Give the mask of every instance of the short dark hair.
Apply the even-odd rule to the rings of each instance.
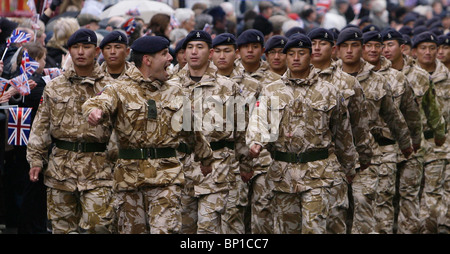
[[[134,63],[137,68],[140,68],[142,65],[142,60],[144,55],[148,55],[153,56],[156,54],[152,54],[139,52],[132,50],[130,56],[130,61]]]

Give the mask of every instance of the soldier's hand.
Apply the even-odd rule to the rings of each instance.
[[[413,147],[411,147],[401,150],[405,158],[409,158],[409,157],[413,152]]]
[[[443,138],[436,138],[435,136],[435,140],[434,138],[436,146],[442,146],[445,142],[446,138],[445,137]]]
[[[31,168],[29,172],[30,180],[32,182],[36,182],[40,179],[38,178],[40,171],[41,173],[42,168],[40,167],[35,167]]]
[[[240,172],[241,178],[245,184],[246,183],[251,179],[253,175],[253,171],[249,171],[251,172]]]
[[[88,119],[88,123],[91,125],[95,126],[99,124],[101,118],[103,113],[101,109],[96,108],[94,109],[93,109],[89,115]]]
[[[413,148],[415,153],[420,149],[421,145],[420,143],[418,144],[413,144]]]
[[[250,149],[249,154],[251,158],[255,158],[259,156],[262,146],[258,144],[254,144]]]

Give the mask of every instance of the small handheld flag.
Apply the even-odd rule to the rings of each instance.
[[[8,144],[12,145],[23,146],[27,145],[31,129],[31,114],[32,108],[25,108],[15,107],[13,108],[9,108],[8,131]]]

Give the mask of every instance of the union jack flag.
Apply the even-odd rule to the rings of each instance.
[[[0,89],[2,96],[3,94],[3,93],[7,85],[10,81],[6,79],[0,77]]]
[[[57,77],[62,74],[61,70],[58,68],[45,68],[44,71],[45,76],[49,76],[51,78],[49,79],[53,79]]]
[[[140,13],[138,9],[137,8],[137,7],[133,9],[129,9],[126,13],[126,15],[133,16],[140,16]]]
[[[15,107],[13,108],[9,108],[8,131],[8,144],[12,145],[23,146],[27,146],[31,128],[31,114],[32,108],[27,108]]]
[[[29,95],[31,90],[28,83],[28,78],[26,75],[26,73],[22,73],[21,75],[14,77],[16,78],[11,79],[9,84],[15,87],[16,90],[22,95]]]
[[[134,32],[136,27],[136,23],[134,18],[131,18],[129,19],[125,22],[123,26],[126,33],[129,38],[133,32]]]
[[[12,32],[12,33],[10,37],[7,40],[7,45],[9,45],[12,43],[24,43],[30,41],[31,37],[31,34],[25,33],[27,32],[20,31],[16,29]]]
[[[36,71],[39,66],[39,63],[33,60],[29,55],[26,49],[23,52],[22,60],[20,68],[20,72],[22,73],[26,73],[26,74],[28,78]]]

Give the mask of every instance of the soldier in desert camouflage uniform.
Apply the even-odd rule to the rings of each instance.
[[[450,233],[450,211],[449,207],[450,201],[450,164],[447,159],[446,170],[445,168],[444,179],[444,210],[441,221],[439,224],[439,231],[442,233]],[[448,32],[446,35],[442,35],[438,37],[438,42],[439,46],[437,58],[446,66],[449,71],[450,69],[450,35]]]
[[[308,37],[312,40],[312,56],[311,61],[314,66],[319,71],[319,77],[332,84],[340,91],[345,100],[344,103],[348,110],[355,146],[359,156],[359,170],[363,170],[368,167],[373,153],[369,141],[368,117],[365,104],[365,100],[362,88],[359,83],[355,78],[336,67],[336,63],[332,59],[332,51],[336,50],[333,46],[335,41],[333,34],[329,31],[323,28],[317,28],[312,30],[308,33]],[[337,177],[333,183],[329,199],[330,211],[329,217],[327,223],[327,232],[343,234],[347,233],[346,221],[349,205],[348,194],[348,184],[353,179],[347,179],[343,170],[339,170]]]
[[[53,233],[112,233],[113,210],[111,206],[112,164],[106,157],[106,147],[112,130],[108,125],[90,126],[82,115],[82,105],[85,101],[101,91],[112,79],[105,78],[94,58],[100,52],[96,45],[96,34],[89,29],[80,29],[70,37],[67,44],[74,65],[60,76],[51,81],[46,87],[43,94],[43,100],[38,110],[28,143],[27,158],[30,164],[30,180],[35,182],[48,159],[48,166],[44,171],[44,182],[48,188],[47,195],[48,218],[52,223]],[[48,152],[53,142],[51,153],[48,158]]]
[[[383,40],[384,46],[383,55],[390,60],[394,69],[401,71],[406,76],[414,91],[419,107],[419,112],[422,122],[423,132],[442,137],[445,135],[445,124],[436,97],[434,90],[434,85],[429,79],[429,74],[424,70],[416,65],[413,58],[403,54],[402,51],[404,40],[403,35],[393,29],[389,29],[383,33]],[[399,197],[398,212],[397,233],[415,234],[419,233],[419,200],[420,186],[423,176],[423,168],[425,148],[427,143],[422,133],[422,141],[420,147],[409,159],[398,164],[399,185],[397,190]]]
[[[272,196],[271,188],[273,188],[271,182],[267,180],[266,174],[268,166],[272,163],[270,153],[264,148],[259,157],[250,161],[247,159],[240,162],[240,168],[245,181],[249,181],[250,196],[249,194],[250,208],[246,213],[246,224],[247,231],[256,234],[268,234],[273,233],[273,217],[270,203]],[[248,29],[239,35],[237,42],[240,58],[237,62],[238,70],[245,78],[250,77],[259,81],[261,88],[270,83],[280,79],[281,76],[271,71],[267,62],[261,59],[264,52],[264,37],[261,31],[253,29]]]
[[[181,190],[184,180],[182,165],[177,157],[176,149],[181,142],[195,144],[191,134],[190,139],[182,138],[181,126],[184,119],[174,116],[183,110],[183,97],[180,86],[165,83],[169,75],[166,71],[172,59],[168,51],[169,41],[163,37],[153,36],[145,36],[135,41],[132,46],[132,60],[136,66],[132,66],[125,74],[124,80],[105,89],[102,94],[87,101],[83,107],[83,112],[90,124],[109,124],[115,127],[119,145],[119,158],[114,169],[114,182],[113,187],[116,193],[115,207],[118,219],[118,233],[179,233],[181,228],[181,211],[180,202]],[[205,141],[197,146],[196,155],[200,158],[210,157],[212,153],[209,149],[209,144]],[[107,118],[112,118],[111,122],[103,123]]]
[[[375,140],[375,136],[379,134],[379,129],[387,124],[390,133],[395,141],[397,141],[402,152],[407,158],[412,151],[412,147],[408,127],[399,110],[395,105],[392,98],[392,92],[383,76],[377,73],[373,70],[374,66],[362,59],[362,52],[363,48],[361,31],[357,28],[349,27],[340,32],[337,43],[340,59],[337,63],[343,71],[356,77],[363,89],[365,97],[367,101],[367,109],[369,116],[369,128],[372,134],[370,140],[373,151],[373,155],[370,166],[359,174],[354,180],[352,186],[353,196],[355,204],[355,209],[353,219],[352,233],[370,233],[374,232],[376,223],[374,214],[378,176],[379,172],[387,172],[388,166],[382,161],[382,153],[377,142]]]
[[[269,65],[271,71],[281,76],[286,72],[287,68],[286,59],[286,54],[282,53],[284,45],[287,43],[288,39],[287,37],[280,35],[275,35],[270,38],[265,44],[265,52],[266,60]]]
[[[245,233],[245,224],[244,220],[245,210],[248,205],[248,184],[242,180],[239,167],[250,160],[248,156],[248,148],[245,143],[245,131],[248,123],[249,113],[253,108],[261,89],[259,82],[249,76],[245,76],[240,73],[240,69],[236,66],[235,61],[237,57],[237,48],[236,39],[234,35],[227,33],[222,33],[215,37],[212,43],[214,51],[212,58],[213,62],[217,68],[217,74],[228,77],[237,82],[236,97],[237,103],[235,108],[237,116],[235,125],[236,137],[235,148],[236,158],[239,163],[234,172],[236,179],[233,186],[230,189],[225,214],[223,217],[228,222],[223,222],[223,233]]]
[[[263,145],[267,145],[267,149],[271,152],[274,161],[269,170],[268,175],[274,183],[273,195],[274,223],[274,233],[325,233],[328,213],[328,191],[332,184],[341,165],[348,176],[353,176],[355,172],[356,153],[343,99],[337,89],[329,83],[320,79],[314,68],[310,65],[311,41],[303,34],[291,35],[284,49],[287,56],[288,70],[281,80],[272,83],[263,88],[261,95],[252,114],[247,132],[247,143],[250,147],[251,155],[258,156]]]
[[[408,126],[413,147],[416,151],[420,148],[422,128],[419,112],[419,108],[412,89],[405,75],[399,71],[391,68],[391,62],[381,55],[383,48],[383,38],[380,32],[376,31],[370,31],[363,34],[363,42],[364,46],[363,59],[375,66],[374,70],[386,77],[389,82],[392,92],[393,99],[396,106],[400,111]],[[375,212],[375,216],[377,221],[376,232],[381,233],[393,233],[394,225],[394,204],[395,186],[397,171],[397,163],[404,161],[409,158],[404,158],[398,146],[392,139],[387,126],[384,126],[376,137],[383,156],[383,160],[388,166],[388,172],[379,172],[379,179]]]
[[[229,116],[230,109],[236,88],[236,83],[230,79],[217,74],[217,69],[210,60],[213,52],[211,36],[206,31],[194,30],[189,33],[184,42],[183,46],[186,50],[187,65],[174,76],[168,83],[173,84],[181,84],[185,96],[190,102],[194,110],[194,130],[200,130],[211,145],[213,151],[212,170],[203,170],[198,164],[186,162],[184,166],[184,172],[186,179],[186,186],[182,197],[183,215],[183,233],[223,233],[221,222],[224,222],[225,209],[227,205],[227,198],[230,189],[235,183],[235,177],[234,172],[238,165],[234,157],[235,141],[235,133],[229,124],[233,119],[233,115]]]
[[[113,31],[104,37],[99,46],[102,52],[102,54],[105,60],[102,64],[101,68],[105,73],[106,75],[111,77],[115,79],[123,77],[123,74],[129,69],[131,64],[126,60],[130,52],[130,48],[128,46],[128,38],[123,32],[119,31]]]
[[[426,149],[424,171],[424,184],[420,207],[421,233],[437,233],[446,231],[445,222],[447,216],[448,204],[444,197],[444,182],[445,172],[449,170],[448,166],[448,162],[450,158],[450,142],[447,137],[448,135],[448,124],[450,120],[450,75],[449,71],[436,57],[438,48],[436,36],[430,32],[423,32],[415,37],[413,41],[413,52],[417,57],[417,64],[430,74],[430,78],[434,85],[435,92],[445,121],[446,127],[445,136],[434,136],[434,143],[432,142],[433,136],[427,133],[424,133],[427,145]]]

